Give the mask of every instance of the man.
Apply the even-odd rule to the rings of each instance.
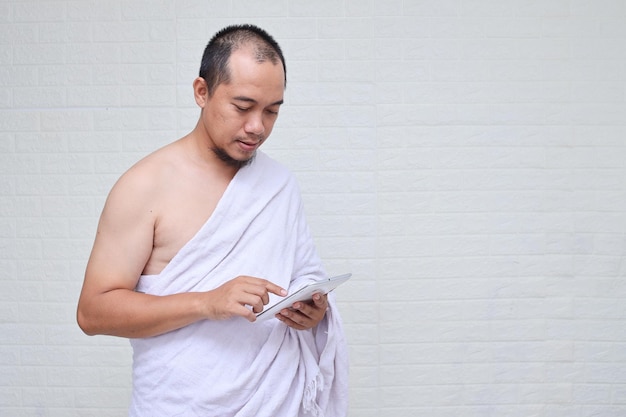
[[[307,226],[294,176],[258,149],[271,132],[281,106],[286,83],[286,67],[281,49],[270,35],[253,25],[229,26],[216,34],[205,48],[199,75],[193,82],[194,97],[201,110],[197,125],[189,134],[144,158],[122,175],[112,189],[102,211],[77,310],[78,323],[85,333],[129,337],[134,351],[131,416],[342,416],[346,414],[347,354],[341,323],[332,298],[317,293],[311,303],[298,302],[272,319],[256,323],[256,313],[304,283],[325,277]]]

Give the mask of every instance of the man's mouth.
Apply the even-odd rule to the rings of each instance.
[[[254,141],[250,140],[238,140],[239,147],[246,152],[253,152],[259,147],[262,142],[262,139]]]

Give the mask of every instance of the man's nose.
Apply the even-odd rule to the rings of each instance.
[[[253,134],[258,136],[262,136],[265,132],[265,128],[262,117],[261,115],[252,114],[247,120],[244,129],[247,133]]]

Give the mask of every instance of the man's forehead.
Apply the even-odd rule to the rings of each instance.
[[[255,55],[253,48],[243,48],[233,51],[231,54],[228,61],[228,67],[231,74],[238,73],[247,73],[249,72],[259,74],[266,73],[271,76],[281,77],[283,83],[284,83],[285,75],[283,66],[279,59],[275,63],[268,59],[259,60]],[[259,69],[263,69],[263,71],[259,71]]]

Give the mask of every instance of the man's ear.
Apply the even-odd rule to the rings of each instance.
[[[204,108],[207,102],[208,98],[208,89],[206,81],[201,77],[197,77],[193,82],[194,97],[197,104],[200,108]]]

